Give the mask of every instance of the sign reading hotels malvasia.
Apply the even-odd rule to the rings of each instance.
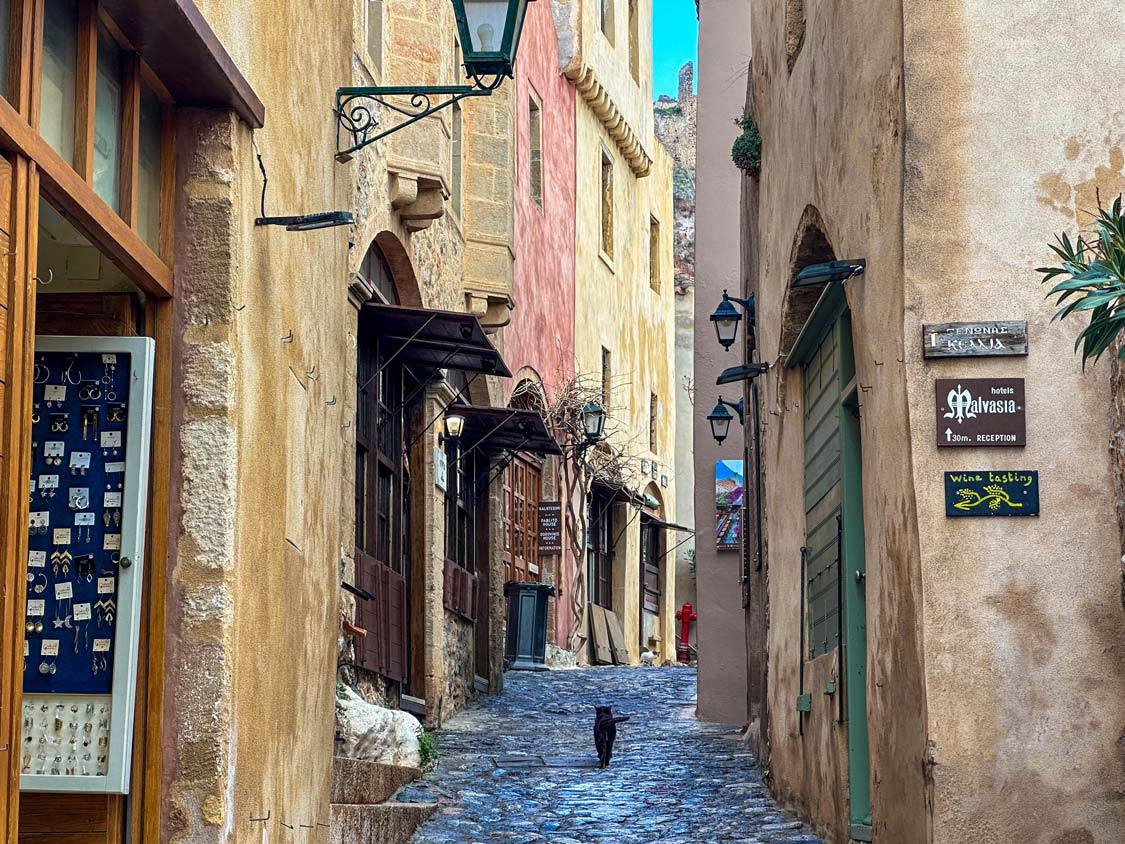
[[[1026,444],[1025,388],[1023,379],[936,379],[937,446],[944,447],[987,446],[1022,446]]]
[[[1027,321],[997,321],[993,322],[956,322],[923,325],[923,349],[925,358],[1012,356],[1026,356],[1028,351]]]
[[[538,504],[538,531],[539,553],[543,555],[557,555],[562,553],[562,522],[561,503],[557,501],[543,501]]]
[[[980,516],[1039,516],[1039,485],[1038,472],[1031,470],[997,471],[989,470],[949,472],[944,473],[946,512],[947,517]]]

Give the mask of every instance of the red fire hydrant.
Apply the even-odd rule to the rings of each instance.
[[[675,613],[675,618],[681,622],[681,632],[677,646],[677,658],[682,663],[690,662],[690,651],[689,638],[691,625],[698,617],[690,602],[685,602],[679,611]]]

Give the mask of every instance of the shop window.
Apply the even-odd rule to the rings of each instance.
[[[531,198],[541,207],[543,203],[543,177],[541,109],[533,94],[529,99],[529,162],[530,174],[529,184]]]
[[[612,560],[613,556],[612,513],[612,498],[596,490],[590,494],[587,539],[587,561],[590,602],[612,611]]]
[[[78,36],[78,11],[77,0],[46,0],[44,12],[40,102],[40,134],[63,159],[72,164],[75,159],[75,124]]]
[[[650,217],[649,226],[649,276],[650,288],[656,292],[660,292],[661,284],[660,239],[660,222],[654,217]]]
[[[0,0],[0,96],[8,97],[8,82],[10,74],[9,62],[10,52],[9,41],[12,28],[12,15],[11,0]]]
[[[122,99],[124,76],[124,63],[123,52],[103,24],[98,24],[95,103],[95,118],[93,148],[93,186],[100,197],[115,211],[120,211],[120,170],[122,111]]]
[[[614,42],[614,4],[616,0],[600,0],[600,27],[603,34],[611,44]]]
[[[658,427],[659,397],[654,393],[650,394],[649,415],[649,450],[654,454],[658,452]]]
[[[538,511],[542,478],[540,466],[535,462],[519,454],[505,470],[504,481],[505,573],[505,581],[537,581],[541,579],[538,540]]]
[[[612,259],[614,252],[614,223],[613,216],[614,212],[613,189],[613,163],[608,153],[603,149],[601,157],[601,175],[600,186],[601,208],[600,216],[601,238],[601,251],[607,258]]]
[[[630,70],[633,80],[639,84],[640,80],[639,63],[640,44],[639,27],[638,0],[628,0],[629,36],[629,56]]]
[[[452,107],[451,118],[452,125],[451,130],[452,143],[451,148],[451,198],[453,213],[460,219],[462,214],[463,198],[463,114],[460,104],[455,103]]]
[[[159,247],[160,235],[162,164],[163,104],[148,84],[141,85],[139,132],[138,136],[139,150],[137,200],[137,231],[145,242],[155,250]]]
[[[611,405],[612,389],[611,385],[612,375],[612,359],[611,352],[603,346],[601,353],[601,398],[603,409],[609,409]]]

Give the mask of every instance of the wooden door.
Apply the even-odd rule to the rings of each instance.
[[[661,529],[653,524],[650,519],[642,519],[641,530],[641,594],[643,611],[652,614],[659,614],[661,598],[660,571],[661,563]]]
[[[604,495],[593,493],[590,499],[588,554],[588,572],[591,601],[601,607],[612,610],[612,559],[613,555],[612,516],[612,501]]]
[[[541,581],[538,541],[538,506],[540,501],[541,471],[539,465],[530,458],[522,455],[517,455],[506,469],[504,475],[505,573],[507,581]]]

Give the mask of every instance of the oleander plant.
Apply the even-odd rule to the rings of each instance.
[[[1122,197],[1120,194],[1108,207],[1103,206],[1099,198],[1097,211],[1090,232],[1078,234],[1073,242],[1066,232],[1061,233],[1050,247],[1060,260],[1058,265],[1038,268],[1043,283],[1054,282],[1046,298],[1054,296],[1059,307],[1054,319],[1064,319],[1080,313],[1090,312],[1090,322],[1076,338],[1075,351],[1081,350],[1083,365],[1096,361],[1112,347],[1125,330],[1125,217],[1122,213]],[[1125,342],[1118,346],[1117,357],[1125,361]]]

